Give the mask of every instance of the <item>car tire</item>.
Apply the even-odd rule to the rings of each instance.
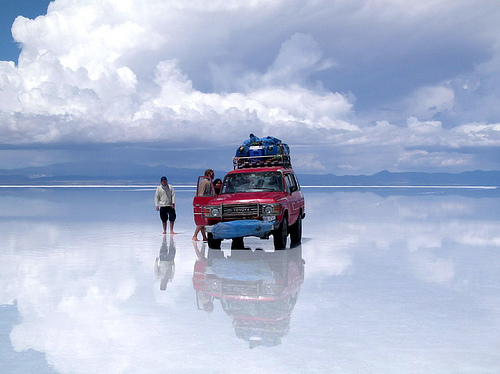
[[[214,239],[212,233],[207,233],[207,240],[209,248],[214,249],[220,249],[221,247],[221,245],[222,239]]]
[[[239,237],[237,238],[233,238],[232,240],[231,249],[244,249],[244,241],[243,237]]]
[[[296,221],[290,228],[290,237],[291,243],[296,244],[301,242],[302,234],[302,217],[300,213]]]
[[[288,233],[288,222],[286,216],[284,216],[279,228],[273,231],[273,237],[275,250],[280,250],[286,248],[286,245]]]

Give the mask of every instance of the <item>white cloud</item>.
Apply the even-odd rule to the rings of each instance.
[[[447,112],[451,112],[453,109],[455,96],[454,92],[451,88],[443,86],[436,86],[434,87],[424,87],[420,88],[411,96],[407,99],[407,105],[413,114],[421,118],[431,118],[439,113]]]
[[[422,133],[434,133],[442,129],[442,125],[441,122],[437,121],[429,121],[421,122],[415,117],[411,117],[407,119],[407,123],[408,127],[409,128],[414,131]]]
[[[130,142],[206,140],[218,145],[228,141],[239,142],[251,132],[281,137],[289,143],[309,143],[338,148],[347,159],[353,146],[367,147],[393,146],[393,151],[404,152],[408,146],[426,151],[430,145],[454,149],[462,147],[499,147],[498,122],[500,92],[492,82],[500,82],[500,71],[497,67],[498,26],[494,21],[497,7],[471,5],[466,1],[424,1],[410,6],[405,2],[329,1],[168,1],[151,0],[144,2],[55,0],[50,4],[47,15],[31,20],[18,16],[12,28],[13,37],[23,46],[18,65],[0,61],[0,142],[8,144],[75,142]],[[472,156],[467,163],[453,161],[459,154],[448,153],[447,158],[465,170],[478,160]],[[367,95],[387,109],[368,110]],[[342,162],[349,168],[363,168],[356,159]],[[478,23],[470,21],[468,12],[483,16]],[[384,168],[397,167],[396,161],[387,159]],[[443,69],[451,61],[458,62]]]
[[[310,35],[297,33],[281,44],[281,48],[277,57],[264,75],[252,74],[245,76],[244,79],[249,86],[288,86],[300,83],[305,84],[310,73],[321,71],[329,68],[333,66],[333,62],[322,58],[323,53],[320,46],[314,38]]]
[[[422,150],[411,150],[409,151],[405,151],[401,153],[397,162],[398,167],[402,170],[408,169],[413,170],[437,169],[458,167],[471,164],[471,156],[463,154],[456,154],[448,152],[433,152]]]
[[[480,144],[496,146],[500,145],[500,123],[485,124],[483,123],[470,123],[468,124],[460,125],[453,130],[458,134],[464,137],[464,145],[469,145]]]

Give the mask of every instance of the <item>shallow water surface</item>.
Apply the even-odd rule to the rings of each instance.
[[[0,188],[0,373],[418,373],[499,373],[500,365],[500,194],[494,191],[304,188],[307,210],[301,246],[274,252],[271,240],[245,239],[246,250],[230,250],[230,242],[224,241],[221,250],[210,250],[201,242],[190,241],[194,228],[191,208],[192,188],[177,188],[177,236],[162,235],[160,221],[153,205],[154,188]]]

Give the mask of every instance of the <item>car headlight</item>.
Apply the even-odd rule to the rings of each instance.
[[[219,291],[221,286],[219,281],[214,279],[214,280],[211,281],[210,286],[211,290],[217,291],[218,289]]]
[[[276,216],[281,214],[281,205],[279,204],[269,204],[267,205],[263,205],[262,208],[262,215],[272,216]]]
[[[206,217],[220,217],[221,215],[221,210],[220,206],[204,206],[202,212],[203,210],[203,215]]]
[[[268,206],[264,206],[263,213],[267,215],[271,215],[274,211],[274,210],[273,206],[266,205]]]

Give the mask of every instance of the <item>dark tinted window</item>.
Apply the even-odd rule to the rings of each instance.
[[[286,174],[285,176],[287,187],[287,192],[292,193],[299,190],[299,187],[296,179],[294,175],[292,174]]]

